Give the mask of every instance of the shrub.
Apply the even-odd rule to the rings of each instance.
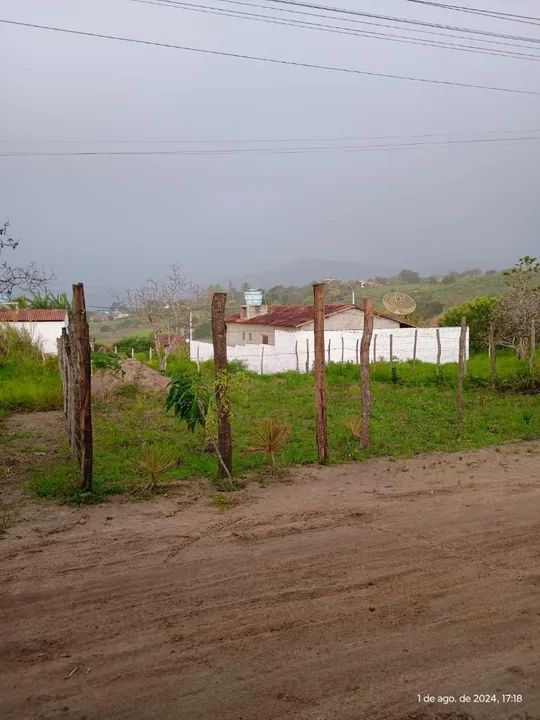
[[[496,310],[500,302],[499,298],[491,297],[477,297],[458,306],[448,309],[439,320],[439,326],[460,326],[462,317],[466,317],[470,335],[470,345],[472,350],[481,350],[486,348],[488,343],[489,326],[495,316]]]
[[[200,376],[192,374],[174,375],[171,381],[168,394],[165,402],[166,412],[173,410],[175,416],[186,422],[189,429],[193,432],[198,425],[205,427],[210,401],[210,394],[208,389],[202,382]]]

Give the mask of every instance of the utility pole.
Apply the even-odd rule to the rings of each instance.
[[[324,464],[328,463],[329,457],[327,434],[325,371],[324,325],[325,317],[325,282],[313,284],[314,302],[314,364],[315,386],[316,418],[316,438],[319,463]]]

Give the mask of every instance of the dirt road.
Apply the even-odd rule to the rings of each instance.
[[[172,495],[149,502],[117,502],[81,510],[29,504],[1,544],[0,719],[9,720],[64,718],[68,720],[357,720],[457,718],[540,718],[540,442],[462,454],[422,456],[409,461],[373,460],[360,465],[299,470],[291,482],[243,490],[239,503],[221,515],[204,498],[194,504]],[[500,702],[473,703],[475,694],[496,695]],[[523,695],[523,702],[502,704],[502,693]],[[455,696],[455,704],[436,702],[438,696]],[[435,702],[418,702],[417,694],[435,696]],[[471,695],[470,703],[458,703],[461,695]]]

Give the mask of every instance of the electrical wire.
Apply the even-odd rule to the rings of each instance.
[[[13,26],[44,30],[77,36],[95,38],[154,47],[159,47],[216,56],[270,63],[272,64],[323,70],[370,77],[400,80],[445,86],[449,86],[525,95],[540,96],[540,91],[529,90],[460,82],[370,71],[344,67],[304,62],[232,52],[221,51],[213,49],[194,47],[108,34],[85,31],[11,20],[0,18],[0,23]]]
[[[512,142],[527,142],[540,140],[540,135],[536,136],[488,138],[405,143],[380,144],[357,146],[316,146],[292,148],[288,147],[280,148],[243,148],[221,149],[187,150],[168,150],[74,151],[40,151],[36,152],[26,151],[1,152],[0,157],[65,157],[76,156],[80,157],[99,156],[202,156],[241,155],[264,154],[300,154],[331,151],[354,152],[390,151],[426,147],[450,146],[476,144]]]
[[[315,23],[308,21],[298,21],[290,18],[219,8],[212,6],[169,0],[132,0],[132,2],[157,6],[158,7],[189,11],[238,19],[249,20],[270,24],[351,36],[389,41],[404,44],[447,49],[456,51],[522,60],[529,60],[540,61],[540,55],[488,48],[472,45],[445,42],[437,40],[409,37],[409,36],[358,30],[343,26]],[[514,47],[536,50],[533,46],[517,45]]]
[[[509,129],[464,131],[436,133],[403,134],[393,135],[342,136],[338,137],[294,137],[290,138],[214,139],[156,139],[146,140],[136,139],[132,140],[120,139],[107,140],[103,139],[83,140],[68,140],[64,139],[46,140],[0,140],[0,144],[12,144],[16,145],[29,144],[158,144],[232,144],[302,143],[309,142],[344,142],[378,140],[396,140],[429,138],[470,136],[509,135],[507,134],[534,135],[540,132],[540,127],[531,129]]]
[[[476,29],[408,18],[402,18],[394,16],[383,15],[345,8],[309,3],[302,0],[268,0],[266,1],[275,4],[314,9],[346,15],[365,17],[427,27],[431,27],[465,33],[479,35],[530,42],[540,43],[540,38],[511,35],[492,31]]]
[[[532,25],[540,26],[540,17],[521,15],[495,10],[483,9],[472,7],[435,2],[431,0],[406,0],[404,1],[425,6],[429,6],[441,9],[461,12],[514,22]]]
[[[380,27],[390,29],[405,30],[409,32],[420,34],[435,35],[447,38],[472,40],[472,37],[461,35],[415,27],[410,27],[404,28],[398,25],[392,25],[354,17],[347,17],[346,19],[340,16],[316,13],[306,10],[292,9],[288,8],[273,8],[282,13],[334,20],[345,21],[352,24],[359,24],[374,27]],[[267,5],[263,5],[252,0],[214,0],[215,2],[226,3],[230,5],[246,6],[267,10],[271,10]],[[479,42],[497,45],[529,49],[537,49],[526,45],[505,42],[498,40],[475,37],[473,42]],[[141,2],[144,0],[130,0],[133,2]],[[175,0],[165,0],[172,3]]]

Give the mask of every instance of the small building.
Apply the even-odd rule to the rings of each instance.
[[[311,372],[314,360],[314,305],[265,305],[263,291],[251,290],[245,294],[245,303],[239,312],[226,318],[227,336],[227,355],[229,360],[242,362],[249,370],[263,374],[294,371],[299,372]],[[460,327],[418,328],[400,317],[374,312],[374,327],[369,350],[369,361],[405,361],[413,359],[434,363],[438,356],[442,363],[458,361]],[[360,345],[364,324],[364,304],[327,304],[325,308],[324,338],[325,348],[325,362],[330,363],[358,363]],[[213,358],[213,343],[193,340],[190,344],[190,358],[198,363]]]
[[[227,342],[230,346],[251,344],[276,346],[276,331],[293,335],[300,331],[313,331],[314,323],[314,305],[281,305],[249,304],[246,292],[246,303],[239,312],[226,318],[227,332]],[[327,304],[325,308],[325,332],[337,331],[350,332],[361,332],[364,325],[364,315],[363,304]],[[387,315],[374,312],[374,329],[410,328],[414,326],[403,320]]]
[[[157,350],[163,350],[168,354],[172,352],[176,352],[181,349],[186,347],[186,337],[180,333],[157,333],[155,337],[155,345]]]
[[[17,309],[15,310],[0,310],[0,324],[13,324],[17,329],[28,333],[34,344],[38,346],[46,354],[57,355],[57,341],[61,336],[63,328],[67,328],[68,322],[68,312],[64,309]]]

